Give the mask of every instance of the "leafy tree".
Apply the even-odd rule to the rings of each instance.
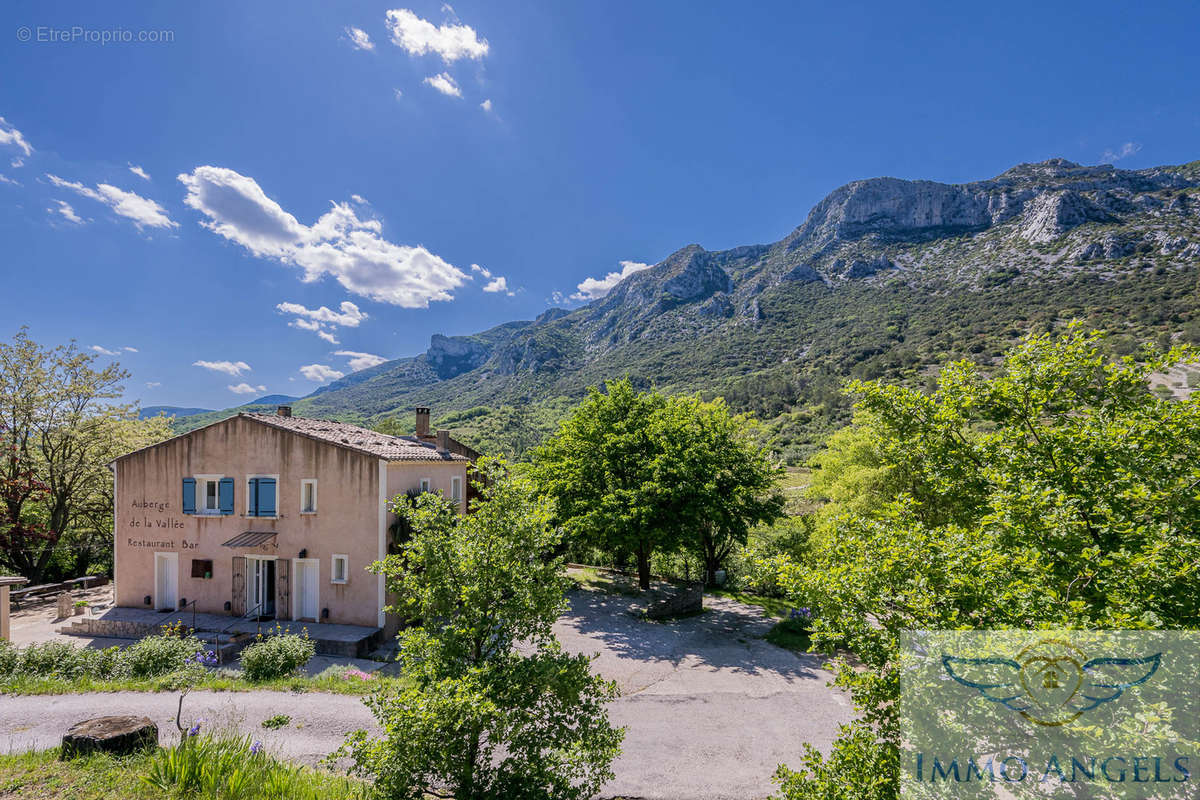
[[[652,418],[652,439],[662,447],[658,480],[669,488],[669,507],[677,519],[687,523],[693,532],[684,541],[704,560],[707,583],[715,585],[715,575],[736,546],[745,544],[752,526],[772,523],[783,515],[785,500],[777,485],[784,471],[754,440],[758,425],[747,415],[732,415],[722,398],[706,403],[693,396],[672,397]]]
[[[0,542],[0,561],[37,583],[43,579],[63,537],[68,536],[77,554],[82,552],[70,536],[80,522],[111,546],[112,477],[106,465],[118,455],[165,438],[170,432],[165,419],[137,420],[133,406],[119,403],[127,373],[115,363],[95,369],[96,355],[79,351],[75,343],[47,349],[32,341],[23,327],[9,344],[0,343],[0,440],[4,447],[4,490],[0,494],[0,526],[7,530]]]
[[[535,451],[532,473],[544,490],[556,500],[559,518],[573,536],[608,550],[636,554],[640,587],[650,588],[649,560],[653,552],[668,552],[682,543],[703,557],[709,581],[736,543],[745,543],[749,527],[781,517],[784,500],[774,487],[782,471],[752,440],[752,421],[746,416],[732,416],[723,400],[705,403],[695,396],[668,397],[656,392],[637,392],[628,379],[608,383],[604,393],[592,388],[588,398],[545,444]]]
[[[660,482],[661,443],[654,439],[654,418],[668,403],[660,393],[638,393],[627,379],[606,383],[606,392],[591,388],[588,397],[549,440],[535,451],[532,475],[545,492],[556,501],[557,515],[570,535],[608,549],[635,553],[641,588],[650,588],[649,558],[655,550],[672,550],[682,539],[680,520],[672,514],[667,499],[672,489]]]
[[[565,654],[550,629],[565,605],[563,563],[549,555],[560,542],[547,501],[535,499],[530,482],[512,476],[503,462],[483,461],[480,465],[479,496],[468,515],[459,515],[454,504],[433,493],[422,494],[412,503],[403,496],[393,501],[392,510],[409,518],[413,534],[401,552],[373,565],[399,599],[393,611],[423,622],[399,634],[402,688],[383,687],[365,701],[384,728],[383,738],[371,739],[362,730],[349,737],[346,747],[360,773],[373,777],[376,796],[417,800],[433,790],[449,789],[455,798],[589,798],[613,775],[609,766],[618,753],[624,731],[611,727],[603,704],[616,696],[616,685],[590,674],[588,657]]]
[[[1194,356],[1181,349],[1111,361],[1100,336],[1073,326],[1063,336],[1031,335],[1009,353],[995,375],[965,361],[947,366],[933,395],[877,383],[852,384],[859,397],[854,432],[843,439],[863,445],[834,452],[844,468],[822,485],[830,498],[857,489],[879,499],[869,507],[844,502],[842,512],[828,519],[808,563],[784,565],[780,577],[798,600],[819,610],[812,637],[820,647],[844,646],[857,655],[864,669],[841,665],[836,682],[851,691],[860,719],[844,727],[828,758],[809,748],[799,769],[778,772],[783,797],[793,800],[890,800],[898,794],[897,652],[900,632],[913,629],[998,628],[1168,628],[1193,626],[1200,609],[1200,541],[1194,529],[1200,514],[1200,397],[1178,402],[1160,399],[1148,390],[1148,375]]]

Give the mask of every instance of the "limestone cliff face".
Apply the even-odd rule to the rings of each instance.
[[[434,336],[427,354],[372,368],[372,384],[350,375],[343,382],[360,381],[362,394],[375,384],[410,386],[458,378],[539,375],[539,380],[585,368],[612,351],[631,344],[646,350],[667,343],[689,343],[714,333],[757,330],[771,314],[772,297],[778,293],[835,292],[852,282],[886,287],[900,284],[930,295],[1065,279],[1082,272],[1108,278],[1154,267],[1194,265],[1200,257],[1200,163],[1133,171],[1054,160],[1018,165],[991,179],[961,184],[884,177],[855,181],[833,191],[813,208],[803,223],[778,242],[711,252],[694,243],[620,282],[604,297],[575,310],[551,309],[530,322],[510,323],[470,337]],[[329,390],[354,391],[335,384]]]

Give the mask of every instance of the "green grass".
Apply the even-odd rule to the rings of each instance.
[[[251,682],[243,678],[214,675],[199,681],[194,688],[198,690],[227,691],[232,692],[262,690],[294,692],[319,692],[350,695],[365,695],[384,682],[395,682],[397,678],[381,677],[365,680],[323,674],[313,677],[299,676],[260,682]],[[70,678],[21,676],[0,681],[0,694],[21,695],[50,695],[124,691],[151,692],[171,691],[175,686],[171,675],[156,678],[144,679],[95,680],[87,677]]]
[[[793,607],[790,602],[784,599],[736,591],[721,590],[709,590],[712,595],[734,600],[741,603],[760,607],[769,615],[776,618],[783,619],[787,617]]]
[[[567,569],[567,577],[581,588],[626,596],[638,596],[640,592],[633,577],[593,567],[572,567]]]
[[[784,619],[774,625],[765,637],[766,641],[783,648],[799,653],[809,653],[811,642],[808,631],[799,622],[789,619]]]
[[[161,790],[148,784],[142,779],[168,751],[119,757],[100,754],[64,761],[59,761],[59,748],[0,757],[0,798],[19,798],[31,800],[159,800],[163,798],[198,797],[202,795]],[[286,773],[290,797],[298,798],[351,797],[358,796],[359,784],[351,779],[307,768],[293,767],[276,763],[276,772]]]

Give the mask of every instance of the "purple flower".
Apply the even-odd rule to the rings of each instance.
[[[263,745],[261,741],[255,740],[250,749],[250,753],[253,755],[258,755],[263,750]]]
[[[192,737],[197,736],[201,728],[201,721],[197,720],[191,727],[188,731],[187,736]]]

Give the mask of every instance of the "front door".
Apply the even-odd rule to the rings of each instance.
[[[178,553],[155,553],[154,558],[155,585],[154,602],[155,608],[160,611],[176,611],[178,600]]]
[[[294,563],[293,576],[294,618],[317,622],[319,602],[319,561],[315,559],[296,559]]]
[[[247,613],[260,618],[273,618],[275,614],[275,563],[274,559],[247,557],[247,576],[246,580],[247,602]]]

